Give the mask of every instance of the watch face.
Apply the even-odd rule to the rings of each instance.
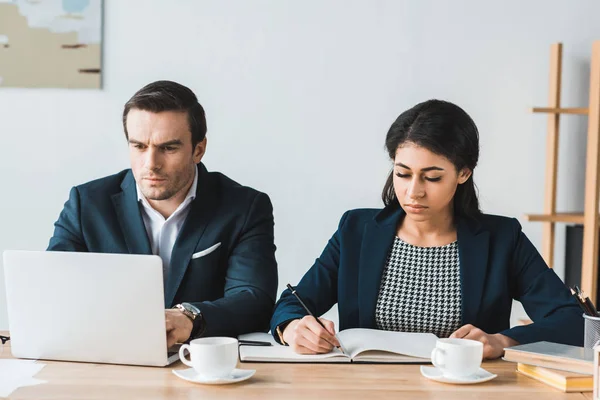
[[[187,310],[191,312],[195,315],[196,315],[200,314],[200,310],[196,307],[193,305],[189,303],[181,303],[182,306]]]

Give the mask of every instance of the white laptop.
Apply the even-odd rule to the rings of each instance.
[[[12,355],[19,358],[42,359],[154,366],[165,366],[177,360],[179,355],[167,351],[164,304],[162,262],[159,256],[62,252],[22,251],[5,251],[3,257]]]

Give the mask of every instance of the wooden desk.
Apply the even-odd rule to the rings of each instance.
[[[291,364],[241,363],[240,368],[258,370],[250,380],[236,384],[219,386],[198,385],[181,380],[171,373],[171,369],[187,368],[181,362],[166,368],[141,367],[65,362],[39,361],[47,364],[35,378],[47,380],[46,384],[18,389],[11,395],[11,399],[190,399],[303,399],[356,399],[369,400],[399,398],[416,399],[496,399],[501,400],[592,399],[591,393],[564,393],[516,373],[514,364],[499,360],[484,363],[484,368],[499,375],[494,380],[478,385],[452,385],[433,382],[421,376],[418,365],[304,364]],[[11,358],[10,347],[6,347],[1,358]]]

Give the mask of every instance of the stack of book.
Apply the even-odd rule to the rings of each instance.
[[[506,348],[504,359],[517,363],[517,371],[522,374],[554,387],[565,392],[585,392],[593,390],[593,360],[594,354],[592,349],[547,342],[538,342]]]

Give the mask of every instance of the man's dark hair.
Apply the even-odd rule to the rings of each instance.
[[[187,112],[189,126],[193,148],[204,139],[207,131],[206,119],[204,109],[199,103],[195,94],[187,87],[173,81],[161,80],[149,84],[145,86],[133,95],[127,102],[124,107],[123,116],[123,125],[126,137],[128,140],[128,133],[126,123],[128,113],[132,109],[137,109],[156,113],[164,111],[176,111]]]

